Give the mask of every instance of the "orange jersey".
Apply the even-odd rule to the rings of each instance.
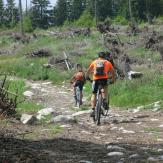
[[[76,81],[79,80],[80,81],[84,81],[85,77],[85,75],[83,71],[81,71],[77,72],[74,76],[74,77]]]
[[[109,77],[108,73],[113,70],[113,68],[112,64],[108,61],[102,58],[99,58],[95,60],[90,64],[89,69],[92,73],[93,71],[93,80],[104,79],[108,79]],[[104,63],[104,75],[98,75],[94,74],[94,72],[96,68],[96,64],[98,60],[102,60]]]

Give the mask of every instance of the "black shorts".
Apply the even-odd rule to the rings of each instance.
[[[83,90],[84,82],[79,80],[78,79],[75,83],[75,87],[79,87],[80,91],[82,91]]]
[[[94,80],[92,84],[92,93],[97,93],[99,85],[106,86],[108,85],[108,80],[106,79],[97,79],[99,80]]]

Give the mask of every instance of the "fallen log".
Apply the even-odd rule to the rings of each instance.
[[[30,53],[24,54],[28,57],[32,57],[30,58],[35,57],[47,57],[52,56],[52,54],[50,50],[46,49],[40,49],[35,51],[34,51]]]

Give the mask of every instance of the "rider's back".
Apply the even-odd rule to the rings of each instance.
[[[104,79],[108,79],[109,75],[108,77],[108,72],[112,70],[113,68],[112,64],[108,61],[102,58],[99,58],[95,60],[91,63],[90,68],[92,70],[93,74],[93,80]],[[99,73],[98,75],[97,70],[98,64],[101,65],[102,68],[102,64],[103,62],[103,74],[101,73],[102,74]],[[99,63],[100,61],[101,63]]]

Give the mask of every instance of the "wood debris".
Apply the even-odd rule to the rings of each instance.
[[[34,51],[26,54],[26,56],[31,58],[34,57],[48,57],[52,55],[51,51],[47,49],[41,49]]]
[[[48,68],[57,67],[64,70],[70,70],[74,68],[74,63],[69,59],[67,54],[65,54],[67,53],[63,51],[63,57],[59,56],[61,57],[54,58],[56,57],[51,57],[48,62],[48,63],[43,65],[43,67]]]
[[[17,99],[18,95],[9,91],[8,89],[9,87],[6,83],[7,76],[6,75],[2,81],[1,80],[0,87],[0,114],[4,116],[11,116],[15,114],[16,113],[15,109],[17,105]]]

